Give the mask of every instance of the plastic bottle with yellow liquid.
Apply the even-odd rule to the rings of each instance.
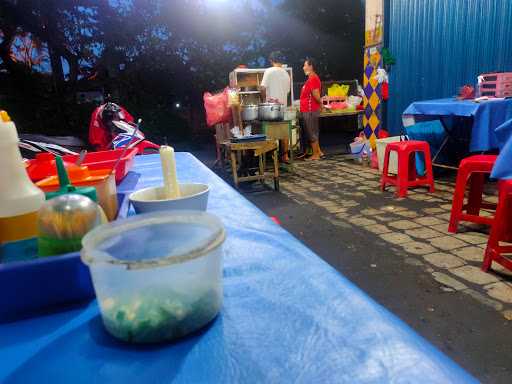
[[[37,218],[38,212],[45,199],[44,193],[32,183],[28,176],[18,145],[19,140],[15,124],[11,120],[5,111],[0,111],[0,262],[15,261],[34,257],[37,253]]]

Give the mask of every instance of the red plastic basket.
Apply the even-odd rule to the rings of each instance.
[[[89,170],[111,169],[115,164],[119,156],[120,156],[124,149],[120,149],[105,151],[91,152],[87,153],[81,165],[88,166]],[[131,148],[126,151],[116,168],[115,180],[118,185],[133,166],[134,158],[138,151],[138,148]],[[79,156],[77,155],[67,155],[62,157],[65,162],[76,162]]]
[[[30,160],[27,169],[28,174],[32,181],[38,181],[47,177],[52,176],[57,174],[54,157],[52,154],[45,153],[37,155],[35,159]],[[124,149],[123,148],[114,150],[94,152],[87,153],[82,163],[83,166],[87,166],[91,170],[111,169],[114,165]],[[115,179],[117,184],[122,180],[133,166],[134,156],[139,152],[137,148],[128,149],[119,163],[116,168],[116,175]],[[66,163],[75,163],[79,156],[77,155],[65,155],[62,160]]]

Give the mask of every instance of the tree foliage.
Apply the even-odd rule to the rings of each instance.
[[[227,85],[228,73],[240,63],[262,67],[269,52],[276,49],[282,50],[299,79],[304,56],[315,56],[319,63],[319,71],[324,78],[352,78],[360,74],[363,32],[362,4],[349,0],[296,1],[292,0],[245,0],[235,1],[191,0],[0,0],[0,79],[5,85],[3,107],[11,109],[16,119],[24,123],[24,130],[84,135],[92,105],[76,105],[76,91],[100,89],[113,94],[134,113],[152,122],[150,129],[162,136],[171,128],[167,121],[182,121],[182,132],[186,130],[186,123],[194,125],[202,123],[202,118],[196,118],[202,109],[201,95],[204,91],[220,89]],[[173,111],[172,104],[177,101],[188,107],[186,113]]]

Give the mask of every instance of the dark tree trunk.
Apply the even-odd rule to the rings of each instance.
[[[12,60],[11,55],[11,48],[12,42],[15,36],[15,30],[9,26],[5,26],[1,29],[3,33],[3,40],[0,44],[0,58],[2,62],[3,67],[11,73],[15,71],[16,63]]]
[[[49,53],[51,65],[52,73],[53,77],[58,89],[62,89],[64,81],[64,73],[62,64],[61,55],[57,52],[59,52],[52,43],[48,42]]]

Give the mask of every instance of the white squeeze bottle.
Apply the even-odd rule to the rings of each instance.
[[[25,253],[30,252],[32,247],[36,247],[37,225],[37,218],[38,212],[45,199],[44,193],[32,183],[28,176],[18,145],[19,139],[15,125],[5,111],[0,111],[0,262],[10,259],[22,259],[26,257]]]

